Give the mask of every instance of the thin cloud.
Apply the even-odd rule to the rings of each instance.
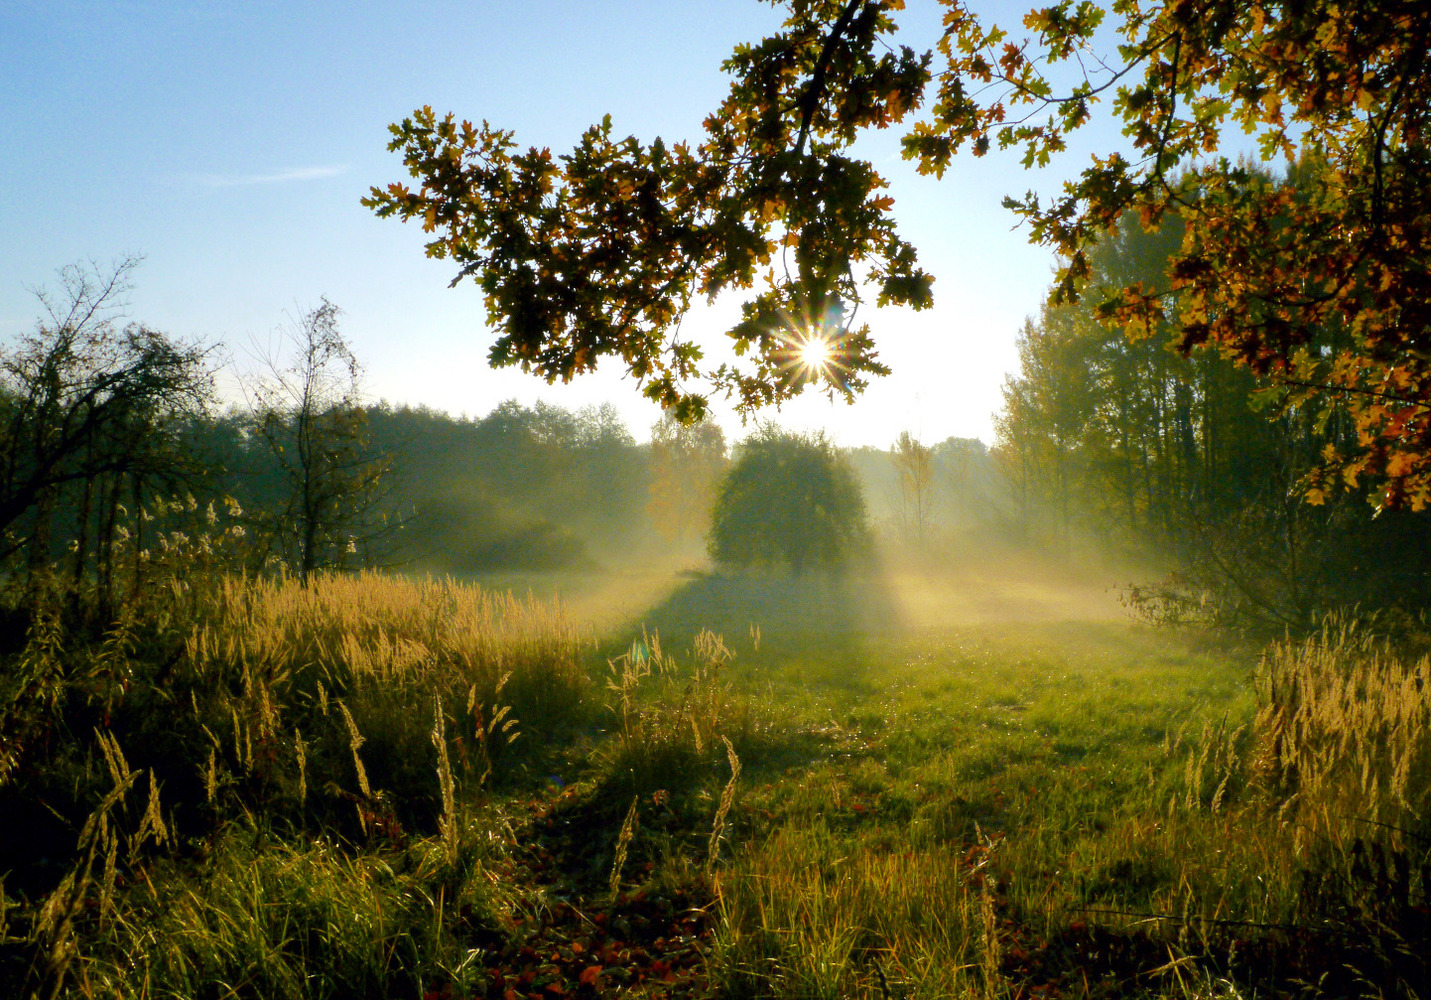
[[[339,175],[347,171],[347,165],[319,166],[294,168],[266,174],[227,175],[223,174],[194,174],[188,175],[191,180],[204,186],[212,188],[281,184],[325,179]]]

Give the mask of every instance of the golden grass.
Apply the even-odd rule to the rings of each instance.
[[[473,863],[491,830],[478,831],[473,794],[492,772],[494,753],[516,736],[515,718],[562,728],[589,719],[591,682],[580,660],[586,639],[558,605],[456,583],[368,574],[319,576],[305,589],[295,581],[219,577],[153,592],[98,643],[75,643],[43,618],[21,658],[26,705],[53,743],[70,742],[54,758],[73,779],[75,801],[90,809],[65,876],[22,910],[25,941],[36,957],[26,981],[54,993],[70,987],[87,996],[180,994],[215,977],[263,967],[262,986],[239,988],[240,995],[340,995],[357,982],[363,996],[382,991],[396,961],[433,963],[449,945],[443,914],[454,891],[479,904],[487,880]],[[103,722],[90,736],[62,732],[50,723],[59,697]],[[206,844],[204,862],[192,866],[161,850],[177,840]],[[421,858],[416,874],[386,870],[380,856],[400,849]],[[422,948],[400,943],[423,921],[434,928]],[[9,898],[0,895],[0,935],[13,927]],[[313,975],[349,985],[317,988],[308,981],[315,962],[327,970]],[[39,782],[46,771],[34,757],[25,777]],[[193,802],[171,802],[187,788]],[[422,888],[409,899],[403,883]]]
[[[1330,621],[1321,632],[1301,642],[1286,641],[1270,646],[1255,675],[1260,707],[1256,723],[1258,750],[1254,766],[1258,778],[1283,801],[1283,813],[1316,832],[1339,840],[1371,834],[1371,826],[1390,831],[1399,848],[1400,832],[1425,823],[1431,803],[1431,657],[1410,662],[1395,655],[1385,642],[1345,621]]]
[[[320,574],[305,588],[292,578],[267,579],[223,578],[200,606],[186,645],[189,665],[200,678],[238,672],[249,684],[260,678],[268,688],[305,674],[327,691],[377,687],[434,686],[475,690],[475,700],[491,705],[500,693],[521,711],[561,714],[587,686],[578,658],[589,637],[566,614],[559,602],[494,592],[450,579],[413,580],[370,571],[354,575]]]
[[[720,636],[705,629],[693,638],[693,662],[687,667],[663,650],[659,634],[646,632],[624,653],[608,661],[607,688],[615,702],[611,707],[619,722],[612,741],[600,755],[615,787],[640,794],[668,785],[695,770],[703,770],[709,758],[716,757],[719,742],[724,742],[733,773],[738,773],[739,763],[729,737],[748,737],[753,724],[750,699],[737,696],[722,674],[734,656]],[[718,813],[722,823],[730,802]],[[734,776],[726,795],[734,795]]]
[[[1363,840],[1411,855],[1431,807],[1431,661],[1405,661],[1349,624],[1267,649],[1248,691],[1245,659],[1192,647],[1178,652],[1167,635],[1111,625],[950,628],[863,645],[813,633],[763,654],[756,624],[737,664],[719,636],[702,631],[686,664],[665,653],[653,632],[607,663],[612,730],[588,759],[599,789],[626,806],[608,888],[619,891],[628,849],[645,858],[659,840],[637,824],[640,797],[689,784],[688,806],[711,801],[722,755],[731,772],[716,800],[704,867],[683,861],[697,850],[694,835],[667,860],[714,889],[721,917],[709,969],[729,995],[836,997],[1017,996],[1021,953],[1067,938],[1073,922],[1164,946],[1168,965],[1143,971],[1150,995],[1191,995],[1171,978],[1226,953],[1232,927],[1315,926],[1361,912],[1366,927],[1381,927],[1380,884],[1356,873]],[[100,735],[82,765],[99,801],[66,882],[23,917],[51,984],[93,982],[84,992],[147,995],[127,969],[186,986],[263,965],[272,995],[300,995],[320,959],[335,989],[390,987],[391,969],[446,962],[442,915],[458,897],[500,911],[473,851],[490,839],[471,798],[518,727],[546,738],[541,723],[591,722],[592,685],[580,661],[587,637],[560,605],[455,583],[367,574],[296,581],[226,578],[179,597],[171,620],[189,690],[172,703],[190,735],[168,763],[187,773],[209,816],[229,818],[202,873],[162,861],[163,884],[116,886],[115,870],[132,870],[143,845],[166,836],[156,780],[165,761],[149,761],[149,807],[113,735]],[[62,638],[38,628],[22,660],[25,695],[41,707],[60,670]],[[121,675],[131,634],[118,629],[86,662],[93,675]],[[1365,854],[1390,873],[1403,872],[1405,906],[1424,906],[1426,879],[1391,854]],[[801,722],[786,746],[752,736],[775,704]],[[266,809],[293,822],[269,824],[280,836],[302,826],[304,843],[258,850]],[[355,799],[363,834],[310,839],[316,822],[349,821]],[[86,892],[102,904],[86,943],[75,928]],[[417,869],[399,877],[382,858],[400,854]],[[1081,959],[1072,951],[1049,958],[1049,974]],[[0,891],[0,937],[16,925]],[[333,930],[347,916],[363,926]]]

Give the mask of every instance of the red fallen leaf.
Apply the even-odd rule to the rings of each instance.
[[[544,992],[554,997],[564,997],[568,995],[567,989],[559,982],[548,983],[544,988]]]
[[[573,941],[570,945],[571,951],[575,954],[581,954],[585,949],[581,941]]]
[[[507,988],[503,995],[503,1000],[518,1000],[518,996],[514,988]]]
[[[596,981],[604,968],[599,965],[593,965],[588,967],[581,972],[579,979],[580,984],[587,985],[595,987]]]

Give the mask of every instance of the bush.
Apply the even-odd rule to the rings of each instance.
[[[869,536],[864,499],[854,472],[823,435],[796,435],[767,425],[740,445],[736,463],[718,487],[709,542],[710,555],[720,564],[731,566],[786,564],[798,574],[811,565],[831,566],[848,562],[868,552]]]

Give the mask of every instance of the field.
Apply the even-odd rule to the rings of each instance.
[[[701,570],[442,584],[371,575],[326,579],[310,589],[227,580],[157,593],[116,628],[82,640],[42,621],[8,659],[0,833],[0,994],[120,997],[814,997],[1413,996],[1427,981],[1427,663],[1396,660],[1365,630],[1336,625],[1304,644],[1261,645],[1144,627],[1125,618],[1108,581],[993,552],[967,554],[956,571],[879,570],[848,576],[720,576]]]

